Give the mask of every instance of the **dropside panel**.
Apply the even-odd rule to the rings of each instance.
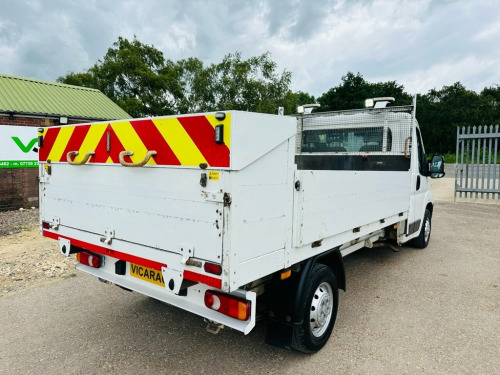
[[[356,171],[299,170],[296,179],[300,181],[300,190],[295,195],[294,228],[294,247],[300,247],[348,231],[352,232],[352,240],[358,236],[352,229],[408,211],[410,199],[408,187],[412,178],[409,171],[402,172]]]
[[[125,168],[121,166],[90,165],[76,166],[65,164],[52,164],[52,172],[47,182],[42,184],[43,203],[42,220],[52,222],[54,218],[59,218],[61,231],[66,227],[101,235],[114,231],[114,238],[134,244],[138,244],[165,251],[179,253],[182,246],[194,249],[194,257],[219,263],[222,259],[222,249],[223,207],[221,194],[216,192],[221,180],[211,183],[211,192],[200,186],[200,170],[165,168]]]
[[[230,215],[228,231],[231,237],[230,242],[231,271],[231,290],[247,283],[272,273],[285,267],[285,249],[289,244],[288,237],[291,233],[289,229],[291,225],[292,207],[290,200],[290,193],[293,189],[293,162],[295,138],[291,137],[257,160],[243,169],[232,174],[231,181],[233,187],[232,194],[232,203],[228,211]]]

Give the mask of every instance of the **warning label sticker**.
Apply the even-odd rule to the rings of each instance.
[[[209,171],[209,180],[218,181],[219,179],[219,172],[217,171]]]

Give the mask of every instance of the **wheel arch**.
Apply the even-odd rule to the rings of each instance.
[[[274,277],[272,282],[269,286],[269,292],[268,307],[269,313],[266,338],[266,343],[284,349],[291,350],[292,341],[292,337],[294,326],[300,325],[304,322],[299,316],[306,291],[306,285],[315,264],[319,263],[330,267],[335,276],[338,288],[346,291],[346,283],[344,263],[339,246],[314,256],[300,263],[300,272],[292,272],[292,276],[286,280],[281,280],[278,272]]]
[[[312,257],[303,262],[299,276],[297,287],[297,291],[294,302],[293,321],[298,323],[296,317],[296,313],[298,310],[298,306],[303,299],[305,291],[305,286],[312,270],[315,264],[319,263],[327,266],[331,268],[337,281],[337,285],[339,289],[346,290],[345,270],[342,256],[338,247]]]
[[[345,269],[342,255],[339,248],[336,248],[319,255],[315,258],[314,263],[320,263],[329,266],[332,270],[337,280],[337,284],[339,289],[346,291],[346,284]]]
[[[433,210],[433,202],[428,202],[426,206],[426,209],[430,211],[431,216],[432,218]]]

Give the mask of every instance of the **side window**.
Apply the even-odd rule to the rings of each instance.
[[[418,161],[419,173],[424,176],[427,176],[427,168],[426,170],[427,163],[420,132],[418,128],[416,129],[417,137],[418,157]]]

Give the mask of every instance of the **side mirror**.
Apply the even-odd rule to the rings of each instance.
[[[433,156],[431,161],[429,164],[430,177],[433,178],[441,178],[445,176],[444,167],[445,165],[443,156],[439,155],[434,155],[436,156]]]

